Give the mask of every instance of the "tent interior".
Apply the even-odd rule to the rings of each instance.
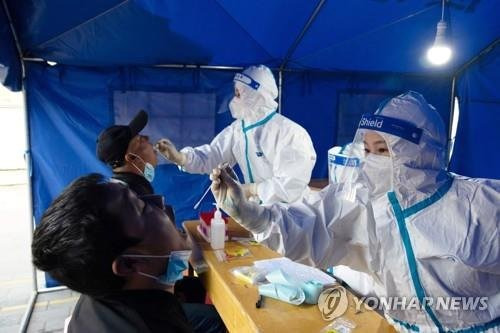
[[[447,125],[451,123],[456,98],[460,109],[456,137],[450,133],[450,145],[455,142],[448,171],[472,177],[500,178],[500,155],[495,153],[500,139],[500,38],[500,2],[493,0],[445,0],[444,12],[440,0],[359,0],[345,1],[323,0],[277,0],[269,1],[193,0],[171,1],[139,0],[3,0],[0,9],[0,82],[13,91],[24,91],[26,99],[33,215],[36,223],[56,195],[76,177],[93,172],[110,175],[110,170],[96,158],[96,138],[101,130],[115,123],[126,123],[140,108],[149,112],[150,120],[145,132],[154,140],[164,136],[171,138],[177,147],[207,143],[221,130],[233,121],[227,106],[233,90],[233,75],[248,65],[263,64],[272,69],[280,88],[280,112],[305,128],[311,136],[318,156],[312,179],[328,178],[328,148],[350,142],[362,113],[373,112],[383,100],[409,90],[420,92],[439,112]],[[192,207],[210,183],[207,175],[193,175],[182,172],[175,165],[164,163],[157,168],[153,185],[175,209],[178,221],[196,218],[199,212]],[[437,22],[442,18],[448,23],[448,37],[454,51],[450,63],[439,67],[431,66],[424,55],[434,40]],[[214,200],[208,196],[204,208]],[[48,278],[48,286],[56,284]]]

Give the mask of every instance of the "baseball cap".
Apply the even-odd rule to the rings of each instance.
[[[100,133],[97,139],[96,153],[98,158],[112,167],[117,167],[123,164],[125,155],[131,140],[146,126],[148,119],[148,115],[144,110],[140,110],[136,116],[132,119],[128,125],[115,125],[107,128]]]

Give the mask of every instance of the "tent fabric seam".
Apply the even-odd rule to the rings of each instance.
[[[305,58],[318,53],[338,46],[355,40],[371,34],[382,30],[388,27],[406,20],[426,12],[432,9],[437,5],[433,5],[415,12],[405,16],[396,20],[380,26],[368,31],[362,33],[345,40],[334,43],[327,46],[304,55],[299,58],[296,58],[295,61],[297,62]]]
[[[315,8],[309,17],[305,25],[290,47],[286,53],[281,65],[280,66],[280,70],[285,69],[289,61],[290,60],[308,31],[321,11],[326,0],[319,0],[319,1]]]
[[[266,53],[270,58],[271,60],[274,59],[273,55],[261,44],[255,39],[253,35],[238,22],[226,9],[222,4],[220,4],[218,0],[213,0],[223,11],[227,16],[231,18],[231,20],[235,22],[241,29],[243,31]]]
[[[49,43],[50,43],[71,32],[99,18],[105,15],[130,2],[130,0],[124,0],[117,4],[88,19],[52,37],[36,45],[29,50],[27,50],[27,53],[42,47]]]

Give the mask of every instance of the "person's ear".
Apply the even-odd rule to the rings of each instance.
[[[136,266],[136,262],[133,258],[129,258],[120,256],[114,259],[112,263],[112,270],[114,274],[118,276],[125,277],[129,276],[133,274],[137,271]]]
[[[125,161],[129,163],[133,162],[136,158],[137,157],[133,154],[127,152],[125,155]]]

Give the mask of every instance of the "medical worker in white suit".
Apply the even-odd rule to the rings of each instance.
[[[277,204],[270,207],[259,206],[245,200],[240,186],[229,174],[227,169],[216,168],[212,173],[212,190],[222,208],[264,243],[283,252],[286,256],[298,258],[318,267],[328,267],[341,264],[369,274],[374,279],[374,288],[378,297],[395,296],[417,299],[416,306],[404,309],[400,306],[383,308],[387,318],[399,331],[442,332],[500,332],[500,181],[488,179],[473,179],[448,173],[445,169],[446,138],[444,124],[435,109],[418,93],[408,92],[390,100],[373,114],[362,117],[352,145],[364,145],[365,153],[360,157],[360,168],[357,176],[353,176],[342,185],[331,185],[317,195],[288,206]],[[458,308],[437,303],[440,297],[476,297],[474,307],[466,310],[463,301]]]
[[[310,137],[306,130],[296,123],[277,113],[277,103],[278,91],[274,77],[270,69],[264,65],[247,67],[242,73],[237,73],[234,78],[234,96],[229,105],[231,114],[236,120],[217,135],[211,143],[196,147],[185,147],[179,152],[168,139],[161,139],[156,146],[166,158],[180,166],[185,172],[209,174],[219,164],[226,162],[231,166],[238,163],[245,178],[244,191],[246,196],[264,204],[282,202],[290,203],[299,199],[309,191],[308,186],[316,159],[316,154]]]

